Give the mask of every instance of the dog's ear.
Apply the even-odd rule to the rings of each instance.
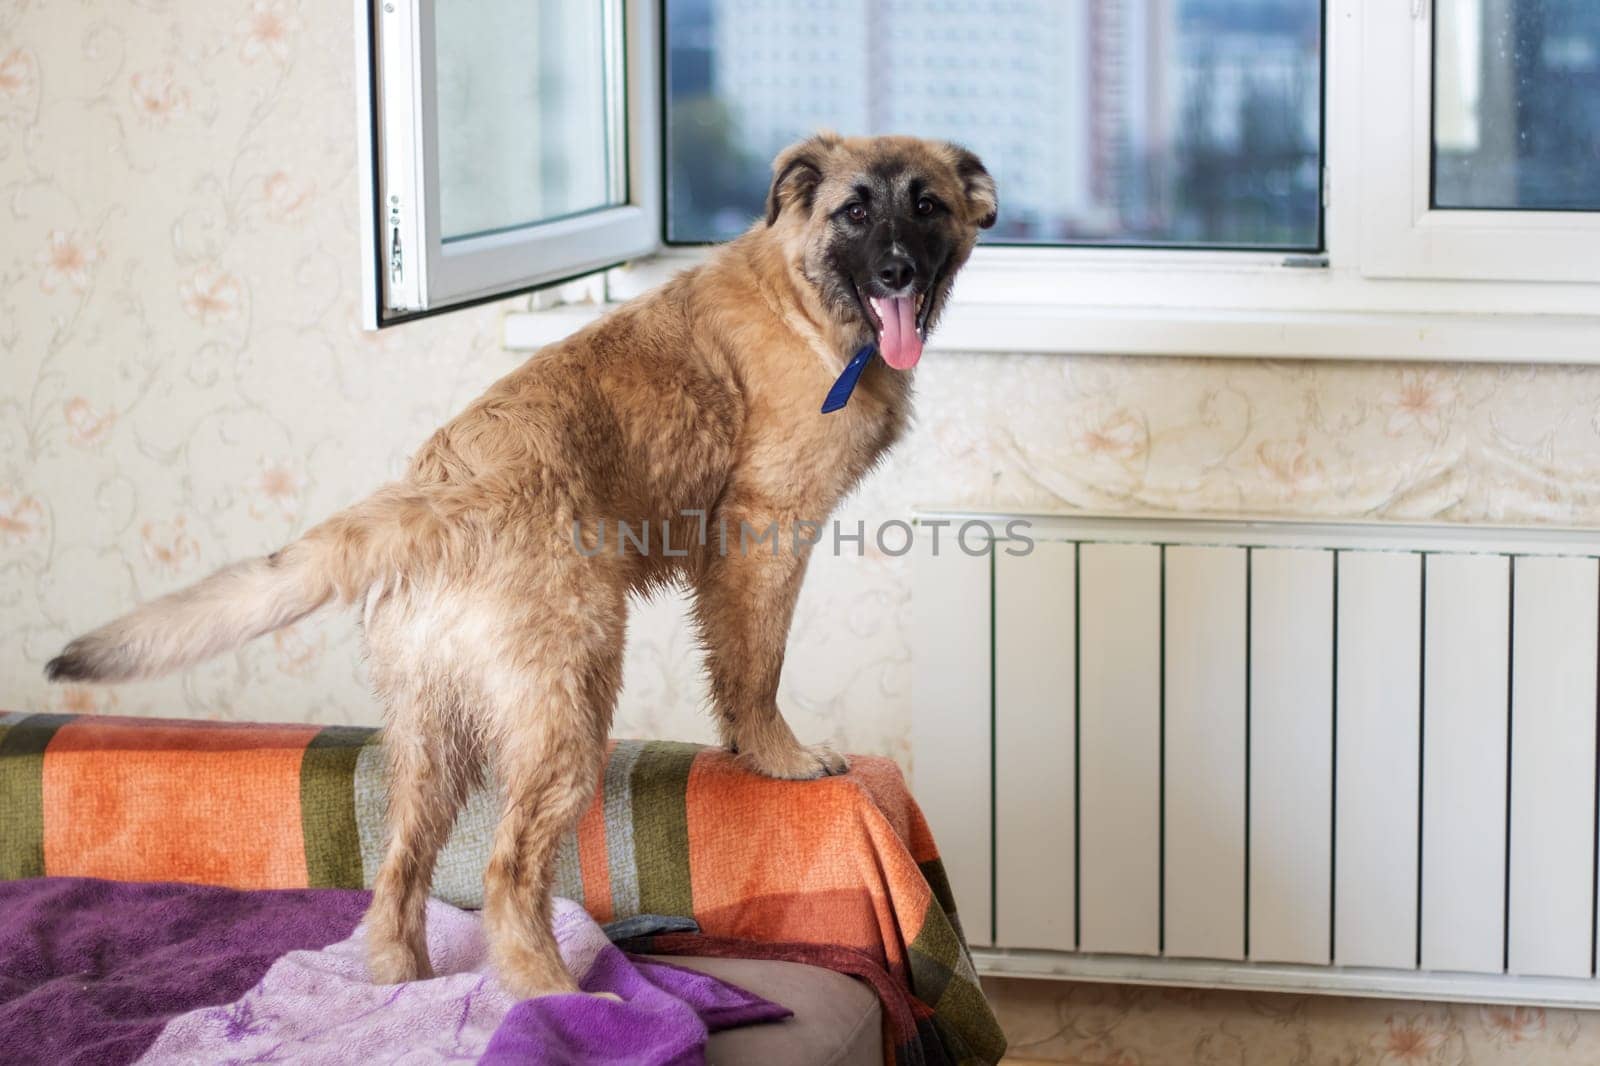
[[[834,135],[820,134],[790,146],[777,156],[773,164],[773,179],[766,201],[766,223],[769,227],[776,222],[783,209],[791,203],[800,202],[809,210],[816,189],[821,180],[824,157],[839,139]]]
[[[977,155],[961,146],[952,146],[956,156],[956,172],[962,182],[970,213],[976,218],[979,228],[987,229],[993,226],[997,219],[998,202],[995,182]]]

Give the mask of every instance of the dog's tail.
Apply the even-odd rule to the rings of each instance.
[[[334,599],[348,603],[360,598],[375,581],[428,569],[471,550],[474,506],[483,497],[456,489],[394,485],[339,513],[274,554],[232,564],[189,587],[146,603],[128,614],[71,641],[44,669],[49,680],[115,682],[158,676],[198,662],[301,619]]]

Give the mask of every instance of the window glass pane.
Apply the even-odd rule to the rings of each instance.
[[[439,205],[442,235],[446,241],[545,221],[619,203],[622,194],[611,177],[621,161],[612,159],[613,128],[606,81],[614,69],[606,34],[608,4],[589,0],[445,0],[435,5],[439,162]]]
[[[849,134],[904,133],[957,140],[982,156],[1000,188],[1000,222],[987,241],[1314,249],[1320,246],[1321,0],[762,0],[667,0],[668,235],[677,242],[720,240],[740,232],[761,212],[771,158],[783,145],[825,126]]]
[[[1435,6],[1433,203],[1439,208],[1600,210],[1600,0],[1437,0]]]

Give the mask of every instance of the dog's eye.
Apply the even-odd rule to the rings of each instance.
[[[868,213],[865,207],[858,203],[852,203],[845,210],[846,217],[852,222],[857,223],[864,223],[867,219]]]
[[[933,215],[937,207],[936,202],[929,197],[923,196],[918,199],[915,204],[915,210],[917,215],[925,217]]]

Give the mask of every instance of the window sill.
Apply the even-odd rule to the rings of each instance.
[[[1600,317],[1580,315],[1205,309],[984,304],[956,301],[929,344],[929,351],[1267,358],[1581,364],[1600,363]],[[510,313],[504,321],[504,345],[511,350],[533,350],[562,339],[598,318],[616,304],[572,306]]]

